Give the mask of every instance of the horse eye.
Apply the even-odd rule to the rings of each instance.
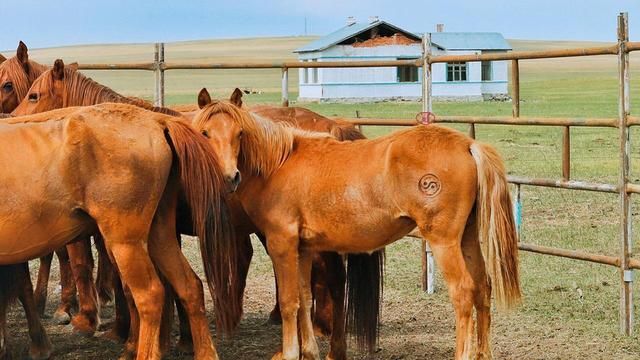
[[[37,93],[30,93],[28,96],[28,100],[31,102],[37,102],[39,98],[39,94]]]
[[[201,133],[204,137],[209,138],[209,134],[208,134],[207,130],[202,130]]]
[[[7,82],[2,86],[4,87],[2,87],[4,91],[9,92],[13,90],[13,86],[11,82]]]

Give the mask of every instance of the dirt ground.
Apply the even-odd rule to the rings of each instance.
[[[384,309],[379,348],[372,359],[452,359],[454,350],[454,321],[453,312],[441,279],[436,295],[426,295],[419,288],[419,242],[414,240],[402,240],[388,248]],[[552,319],[518,310],[507,313],[494,311],[492,334],[493,351],[495,359],[630,359],[639,357],[616,340],[582,331],[573,323],[561,318]],[[274,301],[274,285],[269,261],[259,245],[255,245],[256,253],[249,276],[245,305],[245,316],[236,334],[231,339],[215,340],[221,359],[269,359],[278,348],[280,341],[280,327],[265,324]],[[74,334],[68,327],[52,324],[50,319],[43,319],[54,348],[53,359],[116,359],[123,346],[98,337],[86,338]],[[22,308],[17,304],[11,308],[8,319],[10,340],[15,359],[27,358],[29,341]],[[191,259],[195,269],[202,274],[196,241],[186,241],[184,252]],[[47,314],[51,314],[59,299],[58,281],[51,281]],[[173,351],[166,355],[166,359],[187,359],[192,357]],[[113,306],[108,306],[103,311],[103,321],[109,321],[113,312]],[[320,339],[322,356],[327,352],[327,339]],[[365,359],[364,355],[350,352],[350,358]],[[213,323],[213,315],[211,309],[208,316]],[[212,324],[211,330],[215,337],[216,332]],[[37,262],[33,262],[32,269],[37,268]]]

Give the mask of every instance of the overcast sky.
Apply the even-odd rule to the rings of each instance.
[[[511,39],[595,40],[602,41],[615,41],[616,15],[623,10],[629,13],[631,40],[640,41],[640,0],[423,0],[384,1],[380,0],[354,1],[332,0],[247,0],[225,1],[183,0],[55,0],[24,0],[18,1],[0,0],[0,16],[2,23],[0,34],[0,50],[15,49],[18,40],[23,40],[31,47],[46,47],[76,44],[168,41],[256,36],[304,35],[306,21],[308,34],[323,35],[343,26],[347,17],[353,16],[362,21],[373,15],[413,32],[434,31],[436,23],[444,23],[447,31],[496,31]]]

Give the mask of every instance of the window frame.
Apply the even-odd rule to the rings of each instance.
[[[446,65],[446,82],[468,82],[468,62],[447,62]]]

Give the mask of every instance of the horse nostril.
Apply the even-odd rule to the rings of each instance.
[[[241,181],[241,173],[238,171],[236,171],[236,173],[233,179],[233,184],[237,186]]]

